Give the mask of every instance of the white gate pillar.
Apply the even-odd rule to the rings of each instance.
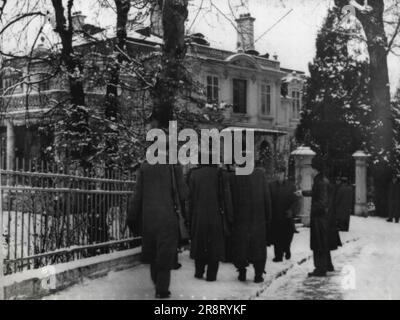
[[[356,162],[356,167],[355,174],[356,178],[355,203],[355,215],[360,216],[368,216],[367,197],[367,161],[369,157],[367,154],[362,151],[357,151],[353,156]]]
[[[291,155],[295,158],[296,174],[296,185],[298,189],[305,190],[307,191],[312,189],[313,183],[312,175],[313,171],[312,165],[312,161],[316,154],[311,148],[302,146],[295,150]],[[300,216],[303,224],[308,227],[310,225],[311,203],[312,199],[308,197],[300,199]]]

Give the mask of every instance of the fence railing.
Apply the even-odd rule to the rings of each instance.
[[[4,273],[9,274],[21,271],[40,268],[52,264],[62,263],[120,250],[126,250],[140,245],[140,239],[132,237],[126,226],[126,219],[128,199],[132,194],[135,182],[131,174],[103,171],[101,177],[88,174],[82,175],[72,174],[63,169],[63,173],[53,167],[51,171],[44,166],[37,166],[31,164],[22,166],[22,170],[1,170],[1,189],[3,232],[3,241]]]

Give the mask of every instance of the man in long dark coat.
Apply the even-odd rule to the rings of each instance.
[[[202,279],[207,268],[207,273],[206,280],[210,282],[216,281],[220,261],[225,261],[225,240],[229,232],[229,225],[232,221],[232,202],[230,193],[229,182],[225,173],[215,165],[201,165],[197,168],[192,170],[189,176],[188,183],[190,191],[188,217],[191,233],[191,258],[195,260],[195,278]]]
[[[168,298],[171,294],[169,290],[171,271],[173,269],[178,245],[179,233],[179,220],[175,209],[174,192],[174,179],[176,182],[176,191],[179,197],[182,201],[188,197],[188,190],[184,181],[181,167],[161,164],[151,165],[145,162],[141,167],[138,173],[136,187],[132,203],[128,212],[128,225],[142,225],[142,261],[151,265],[151,277],[156,286],[156,298]]]
[[[312,191],[304,191],[300,193],[306,197],[312,197],[310,228],[310,241],[311,249],[313,252],[315,270],[308,275],[310,276],[321,277],[325,277],[327,272],[333,272],[334,268],[331,257],[331,251],[337,249],[341,244],[338,231],[336,225],[336,220],[333,209],[334,191],[333,187],[330,183],[324,172],[323,166],[315,165],[315,168],[320,172],[315,176]]]
[[[354,207],[355,197],[353,187],[348,183],[348,179],[345,177],[341,177],[336,186],[334,202],[334,208],[339,230],[340,231],[347,232],[349,231],[350,217]]]
[[[256,168],[252,174],[247,176],[233,176],[231,183],[234,214],[233,222],[232,241],[232,250],[234,263],[239,272],[239,281],[246,281],[246,268],[251,262],[255,270],[255,282],[260,283],[264,281],[263,276],[265,269],[267,254],[267,237],[270,225],[271,209],[270,191],[264,168]]]
[[[286,180],[285,179],[285,170],[283,168],[277,172],[278,180],[271,183],[270,187],[272,210],[271,237],[271,241],[274,246],[275,255],[274,262],[282,262],[284,253],[286,259],[291,259],[291,252],[290,248],[295,230],[294,223],[294,217],[297,204],[299,199],[295,194],[296,190],[295,185]]]
[[[230,232],[226,233],[225,240],[225,248],[226,246],[225,254],[225,262],[228,263],[233,263],[233,258],[235,254],[233,251],[232,242],[232,234],[233,212],[233,204],[232,195],[230,191],[231,199],[231,208],[232,220],[229,226],[229,231]],[[235,167],[232,165],[226,165],[223,171],[224,172],[224,176],[226,177],[224,181],[228,181],[228,185],[231,192],[231,184],[232,180],[235,175]]]
[[[388,197],[388,209],[389,217],[388,222],[393,222],[394,219],[396,223],[399,223],[400,217],[400,185],[398,177],[394,176],[389,186]]]

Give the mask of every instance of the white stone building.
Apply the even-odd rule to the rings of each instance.
[[[238,37],[238,52],[233,52],[210,47],[205,36],[198,34],[193,37],[194,41],[188,50],[187,56],[193,77],[204,85],[207,103],[227,104],[232,106],[225,119],[225,126],[233,128],[251,128],[256,130],[256,151],[267,150],[271,155],[281,154],[288,161],[295,129],[299,122],[303,87],[305,77],[303,72],[282,68],[277,56],[259,55],[254,44],[254,18],[249,14],[243,14],[237,21]],[[18,79],[28,74],[27,66],[19,61],[9,60],[3,67],[1,76],[3,92],[0,127],[2,161],[6,163],[8,168],[14,168],[15,157],[38,157],[41,149],[45,147],[45,143],[38,138],[37,129],[45,112],[68,94],[67,83],[63,77],[53,78],[48,81],[43,81],[35,87],[29,87],[25,85],[18,85],[12,90],[7,90],[18,83]],[[161,39],[153,35],[144,35],[136,30],[130,30],[128,34],[128,47],[134,52],[156,50],[156,46],[161,43]],[[101,103],[106,88],[93,88],[88,85],[86,91],[89,103]],[[88,30],[101,31],[100,29],[80,21],[81,25],[87,26]],[[36,51],[39,56],[44,49],[40,46]],[[31,64],[29,72],[32,73],[35,63]],[[41,69],[40,60],[36,64],[36,68]],[[77,18],[82,19],[83,14],[78,14]],[[105,41],[112,41],[112,35]],[[79,45],[84,47],[85,43]]]

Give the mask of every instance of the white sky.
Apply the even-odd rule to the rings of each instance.
[[[274,27],[256,43],[256,49],[262,54],[268,52],[271,56],[276,52],[284,67],[299,69],[306,71],[308,63],[314,57],[315,51],[315,41],[318,29],[322,23],[329,5],[331,1],[323,0],[249,0],[249,11],[255,19],[255,39],[257,39],[290,11],[292,11],[281,22]],[[236,48],[236,31],[229,21],[220,14],[218,14],[217,9],[212,8],[212,11],[204,10],[197,19],[192,30],[204,33],[213,46],[235,50]],[[221,11],[231,14],[226,0],[219,0],[214,2]],[[191,9],[190,20],[193,20],[199,4],[202,0],[193,0]],[[240,3],[240,0],[232,0],[232,2]],[[210,2],[205,0],[205,4]]]
[[[256,49],[262,54],[268,52],[271,56],[276,52],[283,67],[301,70],[308,74],[308,64],[314,59],[316,50],[315,45],[317,34],[326,16],[328,9],[334,4],[334,0],[248,0],[249,11],[255,19],[255,39],[257,39],[273,26],[256,44]],[[203,33],[214,47],[236,50],[236,31],[230,22],[220,14],[216,8],[210,8],[210,0],[204,0],[203,5],[209,10],[203,10],[194,23],[191,31]],[[400,58],[392,54],[388,58],[391,83],[391,91],[395,92],[399,84],[400,74]],[[192,24],[202,0],[192,0],[188,26]],[[218,0],[214,2],[218,9],[232,17],[228,4],[228,0]],[[231,0],[232,3],[239,3],[243,0]],[[274,26],[285,15],[290,12],[284,19]]]

